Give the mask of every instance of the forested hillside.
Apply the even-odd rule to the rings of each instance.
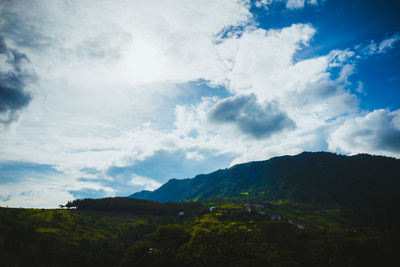
[[[284,156],[265,161],[242,164],[206,175],[199,175],[192,179],[171,180],[154,192],[142,192],[132,195],[155,200],[138,199],[123,197],[96,199],[77,199],[61,205],[62,210],[0,208],[0,266],[200,266],[305,266],[398,266],[398,243],[400,239],[400,224],[398,210],[400,194],[400,161],[392,158],[371,155],[341,156],[329,153],[303,153],[296,156]],[[176,203],[169,200],[181,200]]]
[[[283,156],[264,161],[252,162],[236,165],[228,169],[221,170],[205,175],[199,175],[191,179],[178,180],[174,178],[153,192],[147,191],[139,192],[129,196],[133,198],[141,198],[160,202],[192,200],[204,200],[213,197],[230,197],[235,195],[246,194],[252,198],[271,199],[288,199],[300,202],[322,204],[351,208],[373,216],[394,217],[400,218],[390,207],[400,204],[400,160],[387,157],[362,154],[351,156],[346,156],[323,152],[305,152],[295,156]]]
[[[137,215],[148,207],[148,203],[141,202],[132,209],[123,211],[119,206],[123,202],[118,198],[115,205],[116,211],[103,209],[105,201],[100,201],[86,200],[71,205],[77,209],[40,210],[0,208],[0,266],[189,266],[306,266],[395,266],[398,261],[398,241],[400,237],[399,224],[372,224],[368,222],[355,222],[342,210],[304,204],[289,201],[263,202],[216,199],[191,205],[192,213],[160,214],[146,211],[147,215]],[[107,206],[113,199],[107,199]],[[92,206],[80,205],[85,202]]]

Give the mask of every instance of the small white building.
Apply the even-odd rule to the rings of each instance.
[[[184,216],[184,212],[182,211],[181,210],[178,214],[178,216]]]

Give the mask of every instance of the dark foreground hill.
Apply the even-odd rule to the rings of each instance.
[[[400,160],[387,157],[362,154],[351,156],[338,155],[326,152],[305,152],[298,155],[277,157],[264,161],[252,162],[236,165],[228,169],[221,170],[208,174],[198,175],[191,179],[176,180],[172,179],[155,191],[142,191],[131,195],[132,198],[144,199],[161,202],[173,201],[202,200],[218,197],[224,198],[244,194],[253,198],[270,199],[286,199],[306,203],[320,204],[345,207],[386,217],[397,216],[392,208],[400,203]]]
[[[259,266],[317,267],[324,266],[398,266],[398,243],[400,232],[398,226],[392,225],[382,228],[366,225],[353,226],[336,220],[338,210],[304,210],[298,205],[294,211],[298,214],[300,209],[303,216],[298,218],[303,227],[289,219],[273,220],[256,212],[247,212],[242,205],[230,203],[218,205],[214,203],[196,202],[207,206],[211,204],[217,207],[215,211],[188,217],[184,216],[154,215],[139,216],[132,213],[100,211],[113,201],[109,199],[95,204],[90,201],[86,201],[87,206],[78,205],[79,209],[66,210],[20,209],[0,208],[0,266],[94,266],[98,267],[119,266],[136,266],[140,267],[153,266],[199,267],[210,266],[220,267]],[[309,211],[320,217],[317,223],[312,222]],[[130,204],[134,200],[116,199],[115,203],[120,205],[123,200]],[[149,203],[138,202],[134,211],[140,211],[137,206],[142,203],[146,207]],[[282,205],[276,204],[276,208],[280,209]],[[99,210],[84,210],[94,208]]]

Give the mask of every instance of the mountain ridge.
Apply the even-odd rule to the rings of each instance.
[[[194,177],[180,180],[176,179],[171,179],[157,190],[136,192],[128,197],[144,199],[160,202],[204,200],[216,197],[224,198],[243,193],[252,198],[273,199],[288,199],[301,202],[325,204],[348,207],[358,210],[368,209],[369,212],[389,212],[386,207],[400,202],[400,160],[395,158],[365,154],[360,154],[352,156],[339,155],[328,152],[304,152],[299,155],[275,157],[268,160],[238,164],[226,169],[221,169],[208,174],[199,174]]]

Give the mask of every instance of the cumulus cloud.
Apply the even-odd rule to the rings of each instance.
[[[211,110],[209,114],[211,120],[220,123],[227,123],[234,124],[242,132],[256,138],[263,138],[268,137],[273,134],[288,129],[292,129],[295,127],[295,123],[282,111],[278,107],[277,103],[273,102],[267,103],[265,105],[258,103],[255,94],[249,95],[240,95],[222,100],[215,105]]]
[[[227,89],[234,95],[226,99],[205,98],[197,105],[179,105],[176,109],[176,132],[185,137],[180,142],[201,147],[209,147],[221,151],[233,153],[238,156],[233,160],[231,164],[254,160],[260,160],[273,156],[298,153],[303,150],[323,150],[328,149],[326,139],[332,129],[336,127],[336,119],[358,111],[358,100],[356,96],[350,93],[347,80],[353,72],[351,65],[347,66],[346,62],[354,56],[354,52],[347,50],[335,50],[324,56],[316,57],[296,62],[293,61],[293,56],[297,49],[301,49],[299,40],[306,42],[312,36],[314,29],[308,25],[292,25],[291,27],[265,32],[259,30],[246,32],[234,42],[235,37],[221,44],[224,49],[225,56],[236,52],[235,56],[227,56],[232,67],[226,76],[233,80],[227,82]],[[249,138],[249,133],[244,133],[233,120],[237,114],[233,114],[221,112],[220,117],[224,123],[218,122],[210,123],[210,114],[219,103],[249,95],[253,95],[257,100],[257,105],[265,108],[268,103],[277,103],[282,112],[295,123],[296,128],[270,135],[266,138]],[[333,78],[329,71],[333,68],[343,75],[341,79]],[[236,77],[241,77],[236,83]]]
[[[361,116],[357,116],[346,118],[343,123],[332,134],[329,139],[329,149],[336,151],[354,154],[365,152],[376,154],[381,154],[393,156],[398,156],[400,153],[400,110],[392,111],[384,109],[379,109]]]
[[[336,81],[328,79],[324,79],[314,83],[308,84],[302,91],[295,91],[291,94],[287,96],[286,105],[292,105],[291,110],[291,114],[296,118],[296,113],[299,114],[306,112],[306,116],[313,114],[317,116],[319,120],[324,121],[333,119],[339,116],[355,112],[358,110],[358,100],[356,96],[352,94]]]
[[[293,56],[301,47],[306,46],[316,31],[311,25],[305,24],[294,24],[289,27],[279,29],[263,30],[265,29],[248,30],[239,36],[234,36],[220,44],[219,47],[221,58],[229,64],[230,68],[226,72],[226,83],[228,90],[236,94],[245,94],[254,93],[261,101],[273,99],[289,90],[293,90],[298,82],[302,83],[305,79],[297,74],[302,71],[307,77],[317,75],[315,72],[320,72],[321,69],[312,68],[308,69],[295,69],[293,61]]]
[[[230,26],[245,26],[252,23],[247,1],[236,0],[206,1],[141,1],[112,3],[108,1],[44,1],[15,2],[0,2],[0,31],[5,34],[11,46],[26,54],[38,75],[37,84],[26,84],[26,91],[35,92],[35,96],[30,103],[29,112],[20,117],[20,122],[0,139],[2,150],[0,160],[32,161],[54,164],[66,171],[88,165],[102,170],[113,164],[121,164],[124,158],[136,159],[164,147],[153,141],[171,139],[165,132],[171,130],[174,120],[174,107],[183,90],[177,86],[198,79],[213,80],[217,83],[223,80],[228,65],[220,60],[216,43],[219,31]],[[154,130],[151,134],[144,133],[150,128]],[[140,143],[132,144],[140,139]]]
[[[7,45],[3,36],[0,36],[0,123],[7,124],[16,119],[17,117],[17,112],[27,106],[30,102],[32,98],[30,93],[25,90],[25,85],[32,77],[32,75],[22,69],[22,64],[28,60],[27,56],[16,49],[10,49]]]
[[[23,92],[35,92],[29,103],[29,112],[21,113],[18,122],[1,134],[0,143],[0,161],[32,162],[52,165],[59,173],[54,177],[48,175],[33,183],[24,182],[1,188],[0,196],[9,204],[26,203],[43,193],[42,202],[46,201],[44,192],[49,192],[53,207],[63,203],[56,198],[58,194],[64,200],[70,200],[74,194],[90,194],[97,196],[127,195],[139,190],[157,186],[151,179],[160,184],[170,178],[183,178],[249,160],[259,160],[278,155],[299,153],[303,150],[321,150],[327,148],[327,136],[347,114],[358,111],[357,97],[349,92],[349,77],[355,71],[348,63],[355,53],[349,50],[334,50],[325,55],[295,61],[296,52],[310,45],[316,30],[311,24],[294,24],[287,27],[272,29],[259,29],[250,12],[251,2],[239,0],[207,1],[203,0],[149,1],[33,1],[23,2],[18,1],[0,2],[0,30],[7,39],[7,55],[2,53],[2,72],[22,74],[27,57],[37,73],[37,82],[30,83],[23,79]],[[280,6],[286,9],[286,4],[293,8],[303,5],[315,5],[315,1],[281,1]],[[333,68],[340,73],[339,79],[333,78],[330,72]],[[260,0],[259,5],[269,5],[273,0]],[[7,63],[9,55],[15,58],[14,63]],[[195,86],[196,81],[202,81],[202,86]],[[32,192],[23,194],[29,187]]]

